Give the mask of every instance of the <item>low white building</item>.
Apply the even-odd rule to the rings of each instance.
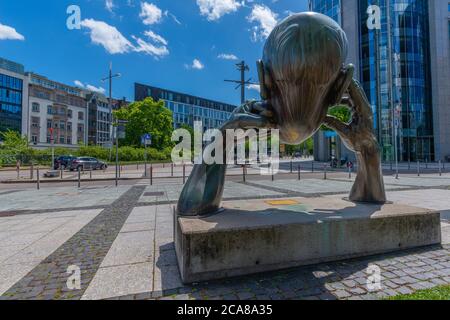
[[[23,133],[28,136],[30,143],[37,148],[45,148],[50,147],[53,142],[55,146],[72,148],[76,148],[81,143],[86,143],[87,139],[87,104],[81,89],[50,80],[43,76],[32,73],[27,73],[28,81],[28,108],[29,112],[27,130]]]

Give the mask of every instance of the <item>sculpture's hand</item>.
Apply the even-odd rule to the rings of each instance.
[[[255,101],[251,101],[235,109],[232,114],[230,118],[221,128],[222,132],[228,129],[249,129],[268,128],[272,128],[276,126],[275,123],[274,114],[272,111],[270,106],[265,102]]]
[[[373,132],[373,117],[369,102],[362,88],[356,80],[352,80],[349,87],[349,98],[344,99],[342,102],[348,105],[352,111],[352,119],[350,123],[344,123],[332,116],[326,116],[325,124],[334,130],[339,134],[345,145],[356,153],[358,161],[358,173],[350,195],[350,200],[354,201],[371,202],[377,202],[382,203],[386,202],[386,197],[381,167],[381,161],[379,153],[379,146],[376,138]]]

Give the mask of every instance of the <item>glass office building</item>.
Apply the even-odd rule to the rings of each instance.
[[[382,150],[382,157],[384,161],[394,160],[395,150],[393,146],[397,145],[398,156],[400,161],[414,161],[418,160],[431,161],[435,159],[433,128],[432,95],[430,64],[430,42],[428,0],[358,0],[354,1],[318,0],[310,0],[310,7],[312,11],[320,12],[329,15],[341,24],[342,18],[342,12],[346,10],[346,5],[356,5],[358,14],[358,25],[354,25],[354,30],[344,30],[348,33],[357,32],[359,41],[359,78],[371,104],[374,115],[374,125]],[[368,29],[367,22],[369,17],[367,10],[370,5],[378,5],[381,10],[381,29]],[[390,20],[391,37],[390,42],[388,36],[388,24]]]
[[[174,128],[178,128],[184,124],[193,127],[195,121],[202,121],[204,131],[208,129],[220,127],[223,123],[229,119],[236,106],[211,100],[159,88],[135,83],[135,101],[141,101],[148,97],[152,97],[154,101],[162,100],[165,102],[165,106],[173,112],[173,118]]]
[[[18,132],[22,132],[22,114],[23,92],[24,87],[23,78],[24,69],[22,65],[0,58],[0,133],[10,129]]]

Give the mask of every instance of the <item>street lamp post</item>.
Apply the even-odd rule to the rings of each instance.
[[[110,114],[111,128],[113,128],[114,118],[113,120],[112,105],[112,79],[121,77],[121,74],[119,73],[113,75],[112,70],[112,61],[110,64],[109,72],[109,76],[102,79],[102,83],[109,79],[109,108]],[[116,187],[118,186],[119,170],[118,164],[119,160],[118,143],[118,121],[115,121],[116,125],[115,130],[110,130],[111,133],[115,132],[116,152],[116,164],[115,183]],[[111,143],[113,138],[114,137],[110,137]]]

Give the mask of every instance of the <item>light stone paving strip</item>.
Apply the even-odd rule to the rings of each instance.
[[[253,198],[282,196],[286,194],[270,190],[265,189],[261,187],[250,186],[239,183],[227,181],[225,185],[223,198],[227,200],[245,198]],[[141,198],[139,202],[147,204],[166,201],[167,202],[176,202],[179,198],[179,196],[183,188],[183,184],[175,184],[177,185],[164,186],[166,185],[148,186],[145,192]],[[147,196],[144,194],[148,192],[164,192],[164,196]]]
[[[108,186],[106,187],[100,187],[92,188],[90,187],[78,189],[73,187],[47,188],[42,188],[40,191],[31,189],[8,194],[0,194],[0,212],[11,211],[30,210],[31,207],[34,210],[44,210],[58,208],[58,209],[69,208],[71,209],[81,207],[102,206],[106,207],[115,201],[119,197],[129,190],[130,186],[124,186],[114,187]]]
[[[172,205],[155,206],[135,208],[130,215],[101,265],[97,273],[85,293],[82,299],[104,299],[127,295],[131,295],[149,292],[159,292],[182,287],[181,279],[179,273],[173,243],[173,220]],[[148,227],[147,231],[136,227],[139,223]]]
[[[156,212],[156,206],[148,207],[135,208],[126,221],[114,242],[91,283],[82,298],[83,300],[102,299],[109,298],[122,295],[135,294],[143,292],[153,291],[154,240]]]
[[[353,181],[329,179],[328,180],[318,179],[305,179],[300,181],[291,179],[282,179],[284,180],[266,181],[255,180],[257,181],[246,182],[246,185],[255,187],[259,187],[280,192],[289,193],[296,195],[313,195],[334,194],[346,192],[350,191],[353,185]],[[408,186],[404,186],[398,185],[394,186],[386,185],[386,190],[398,190],[411,188]]]
[[[132,210],[145,188],[140,185],[132,188],[115,201],[49,256],[35,267],[11,288],[3,294],[2,298],[11,299],[80,299],[94,276]],[[69,266],[78,266],[81,271],[81,290],[70,290],[67,286],[68,276],[67,271]]]

